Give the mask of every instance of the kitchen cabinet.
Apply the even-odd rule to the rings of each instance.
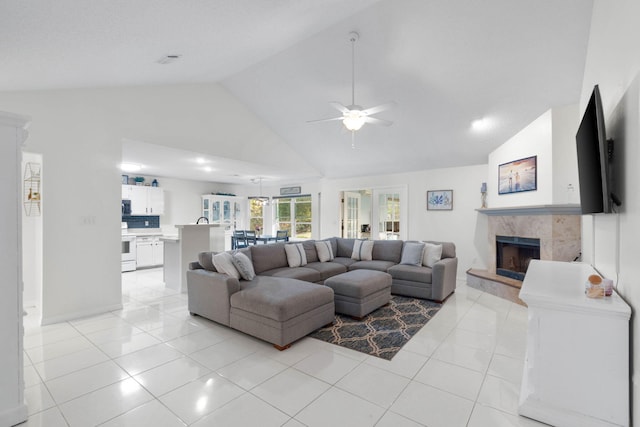
[[[148,186],[126,185],[122,185],[122,199],[127,199],[131,201],[131,215],[160,215],[164,214],[164,193],[161,188]]]
[[[164,242],[160,240],[159,236],[138,236],[136,246],[136,265],[138,268],[143,267],[149,267],[162,265],[163,263]]]
[[[224,228],[225,240],[224,246],[225,250],[230,250],[233,230],[242,230],[246,228],[247,224],[247,214],[248,200],[242,197],[215,195],[202,195],[202,215],[208,219],[210,224],[220,225]]]

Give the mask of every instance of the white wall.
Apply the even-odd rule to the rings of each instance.
[[[42,322],[46,324],[116,309],[121,306],[120,256],[120,225],[121,173],[117,167],[121,160],[121,141],[125,138],[193,150],[243,160],[261,159],[266,162],[290,164],[308,171],[305,161],[292,151],[266,126],[222,87],[215,84],[14,92],[0,93],[0,109],[29,115],[33,118],[26,150],[41,153],[47,163],[43,181],[43,251]]]
[[[459,260],[458,274],[462,275],[469,268],[486,268],[488,258],[486,241],[487,231],[486,215],[479,214],[474,210],[480,207],[480,185],[487,177],[487,165],[440,169],[409,173],[330,180],[322,180],[321,185],[322,198],[321,227],[321,238],[339,235],[340,202],[339,195],[341,191],[406,185],[408,189],[408,219],[407,230],[409,239],[451,241],[455,243]],[[453,189],[453,211],[426,211],[426,190],[442,190]]]
[[[42,214],[27,216],[26,209],[21,209],[22,213],[22,245],[23,267],[23,280],[24,284],[23,303],[23,307],[36,307],[41,310],[42,274],[42,265],[43,261],[42,252],[43,247],[42,232],[43,227]],[[25,163],[30,162],[38,163],[43,167],[42,156],[36,153],[23,152],[22,159],[22,174],[24,175]]]
[[[552,108],[552,204],[575,204],[579,203],[579,191],[576,142],[575,137],[580,117],[578,104],[573,104],[567,106]],[[570,184],[574,190],[567,191]]]
[[[640,26],[637,21],[640,16],[640,3],[636,0],[621,0],[613,2],[605,0],[595,0],[580,107],[583,113],[594,85],[599,84],[604,108],[607,136],[615,139],[616,174],[622,179],[619,194],[623,204],[618,215],[598,215],[584,218],[583,235],[583,252],[586,261],[590,261],[607,276],[618,279],[618,291],[633,308],[631,345],[632,351],[632,380],[633,426],[640,426],[640,322],[636,313],[640,305],[640,264],[638,260],[638,237],[640,233],[640,193],[637,189],[637,166],[640,161],[640,54]]]

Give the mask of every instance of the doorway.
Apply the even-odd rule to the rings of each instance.
[[[407,225],[407,189],[405,185],[398,187],[386,187],[367,189],[345,190],[340,193],[340,213],[341,237],[346,238],[389,240],[407,239],[408,232]]]

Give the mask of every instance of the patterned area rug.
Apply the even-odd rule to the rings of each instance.
[[[316,331],[309,335],[311,337],[378,357],[389,360],[438,312],[442,305],[431,301],[393,295],[390,303],[374,311],[360,321],[347,316],[336,314],[334,324]]]

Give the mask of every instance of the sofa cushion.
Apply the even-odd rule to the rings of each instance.
[[[425,243],[439,244],[443,246],[442,253],[442,257],[440,258],[455,258],[456,256],[456,251],[455,244],[452,242],[429,241],[428,241],[425,241]]]
[[[319,261],[322,262],[332,261],[334,259],[334,255],[332,247],[331,242],[324,240],[315,242],[315,246]]]
[[[305,251],[301,243],[291,243],[285,245],[285,251],[289,267],[299,267],[303,266],[307,264],[307,260]]]
[[[283,277],[301,280],[309,282],[320,282],[322,279],[319,271],[306,267],[282,267],[269,270],[261,272],[260,275],[266,276],[277,277]]]
[[[404,242],[401,257],[400,264],[407,265],[414,265],[418,266],[422,265],[423,259],[423,255],[425,247],[425,243],[419,242]]]
[[[202,268],[209,271],[216,272],[218,271],[215,267],[213,263],[213,256],[217,253],[215,252],[205,251],[207,252],[200,252],[198,255],[198,261]]]
[[[288,267],[288,263],[286,253],[284,248],[285,244],[283,243],[272,243],[274,244],[255,245],[250,246],[251,252],[251,257],[256,274],[260,274],[265,271],[277,268]]]
[[[319,261],[318,256],[315,245],[315,241],[313,240],[306,240],[302,242],[303,248],[304,248],[307,261],[307,263],[310,263]]]
[[[425,245],[422,263],[424,266],[432,268],[435,264],[437,262],[441,259],[442,251],[443,247],[439,244],[426,243]]]
[[[351,258],[357,261],[363,260],[364,261],[369,261],[373,259],[372,256],[374,242],[369,240],[355,240],[354,243]]]
[[[397,264],[390,261],[374,260],[369,261],[357,261],[352,264],[348,267],[350,272],[357,269],[365,269],[386,272],[388,269]]]
[[[258,276],[246,288],[233,294],[230,299],[231,307],[251,313],[255,313],[278,322],[282,322],[313,310],[321,305],[333,303],[333,291],[328,287],[295,280],[280,278],[276,280],[270,277]]]
[[[400,263],[403,244],[403,240],[375,240],[374,243],[372,256],[373,256],[372,260],[377,260],[390,261],[396,264]]]
[[[233,263],[233,257],[231,253],[227,252],[222,252],[213,256],[213,263],[217,271],[225,274],[236,279],[240,279],[241,275]]]
[[[420,266],[406,265],[395,265],[389,268],[387,271],[394,279],[426,283],[432,283],[432,269],[427,267]]]
[[[326,280],[326,279],[339,274],[347,272],[347,267],[342,264],[334,262],[314,262],[306,265],[305,268],[311,268],[318,271],[320,273],[320,277],[322,281]]]
[[[350,258],[352,254],[353,250],[353,246],[356,239],[336,238],[336,247],[334,253],[334,257],[343,257]]]
[[[348,257],[340,257],[336,256],[332,261],[332,262],[341,264],[348,268],[348,267],[356,262],[358,262]]]
[[[241,252],[235,252],[232,256],[232,261],[234,265],[238,271],[242,279],[250,281],[255,277],[255,272],[251,261],[248,256]]]

